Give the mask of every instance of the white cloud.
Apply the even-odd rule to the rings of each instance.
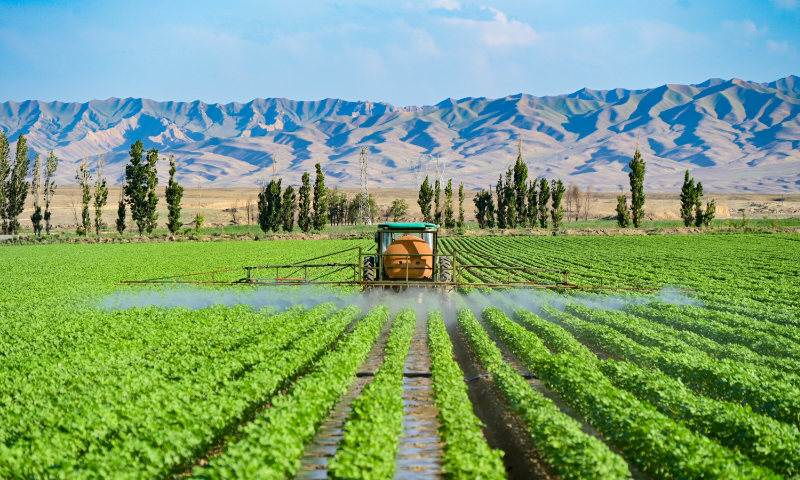
[[[800,3],[796,0],[770,0],[779,7],[783,8],[792,9],[797,8]]]
[[[453,10],[461,10],[461,3],[457,0],[426,0],[428,8],[433,9],[440,8],[452,11]]]
[[[781,41],[767,40],[766,45],[767,43],[768,50],[773,53],[777,53],[781,54],[786,53],[789,49],[789,45],[787,41]]]
[[[509,20],[505,13],[492,7],[481,6],[481,10],[489,10],[493,15],[493,19],[480,21],[471,19],[453,18],[442,19],[447,23],[462,28],[477,31],[485,44],[491,47],[518,46],[532,45],[540,37],[529,24],[513,19]]]
[[[745,20],[743,21],[723,21],[722,23],[725,28],[737,35],[751,37],[765,34],[767,31],[767,27],[765,26],[759,29],[752,20]]]

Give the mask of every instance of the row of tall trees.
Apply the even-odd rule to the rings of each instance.
[[[457,218],[455,216],[452,179],[449,179],[444,192],[444,202],[441,201],[441,185],[438,179],[435,182],[435,187],[431,189],[428,175],[426,177],[420,188],[417,202],[420,207],[423,217],[423,222],[434,223],[442,225],[446,228],[462,228],[464,224],[464,202],[465,196],[463,183],[459,185],[458,195],[459,207],[459,214]]]
[[[681,207],[681,216],[685,226],[692,226],[701,227],[709,224],[714,219],[716,207],[714,198],[707,202],[705,210],[703,208],[703,203],[701,197],[704,196],[702,182],[698,182],[695,186],[694,178],[690,178],[689,170],[686,170],[684,181],[680,195]]]
[[[257,221],[260,227],[265,233],[282,231],[289,232],[294,231],[295,216],[299,209],[296,222],[303,232],[309,232],[313,230],[322,231],[329,222],[331,212],[339,216],[338,207],[339,198],[337,193],[333,202],[329,202],[329,192],[325,185],[325,179],[320,164],[316,163],[316,179],[312,190],[309,172],[304,172],[301,185],[297,195],[292,185],[281,190],[282,179],[273,179],[267,184],[263,182],[258,196],[257,211]],[[337,204],[333,210],[329,210],[329,205]]]
[[[30,161],[30,154],[24,134],[20,134],[16,146],[15,157],[11,159],[11,144],[4,130],[0,129],[0,231],[4,234],[18,234],[20,226],[19,217],[23,211],[29,190],[33,197],[34,209],[31,218],[35,234],[41,236],[43,228],[42,223],[44,219],[44,230],[49,236],[51,228],[51,213],[50,206],[56,187],[53,177],[57,169],[59,160],[51,150],[43,165],[39,154],[34,155],[34,165],[29,173]],[[33,181],[25,181],[30,172]],[[44,213],[41,204],[42,195],[44,199]],[[44,185],[42,185],[42,174],[44,174]]]
[[[523,161],[520,142],[518,148],[518,156],[514,165],[508,168],[504,179],[502,173],[494,187],[494,197],[491,189],[479,191],[472,200],[476,208],[475,213],[479,228],[523,228],[539,226],[546,229],[551,221],[555,231],[562,226],[564,215],[562,200],[567,190],[561,179],[549,181],[543,177],[528,181],[528,167]]]

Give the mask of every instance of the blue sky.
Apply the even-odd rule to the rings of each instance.
[[[163,101],[245,102],[258,97],[284,97],[297,100],[316,100],[328,97],[388,102],[399,106],[434,104],[448,97],[500,97],[511,94],[556,95],[586,87],[596,89],[653,87],[667,83],[699,83],[711,77],[738,78],[762,82],[800,73],[800,0],[708,1],[686,0],[615,1],[611,2],[485,0],[484,4],[455,0],[290,1],[169,2],[77,2],[50,1],[0,2],[0,100],[83,101],[113,97],[143,97]]]

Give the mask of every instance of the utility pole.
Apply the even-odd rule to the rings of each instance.
[[[364,225],[371,225],[371,217],[369,197],[368,186],[368,175],[367,168],[368,162],[367,147],[361,147],[360,156],[359,160],[361,173],[360,174],[359,215],[359,222]]]

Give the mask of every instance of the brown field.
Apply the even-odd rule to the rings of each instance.
[[[255,205],[258,193],[258,188],[205,188],[187,187],[184,191],[182,216],[187,223],[198,209],[205,212],[205,225],[232,224],[232,215],[224,211],[237,206],[240,213],[236,223],[246,223],[245,206],[249,199]],[[743,209],[749,218],[775,217],[779,218],[800,217],[800,195],[766,194],[712,194],[705,195],[704,200],[717,199],[717,218],[739,218]],[[52,205],[53,223],[57,230],[74,228],[81,211],[79,186],[58,186]],[[645,207],[647,220],[664,220],[679,219],[679,193],[656,193],[648,192]],[[416,202],[417,190],[384,188],[370,190],[381,211],[379,219],[384,220],[385,213],[394,199],[405,198],[410,207],[406,221],[421,220],[420,210]],[[590,219],[604,218],[614,215],[616,193],[595,193],[591,202]],[[103,209],[104,221],[112,226],[115,219],[120,187],[111,186],[107,206]],[[466,221],[474,221],[474,206],[471,200],[476,191],[468,191],[464,206]],[[159,225],[165,225],[167,214],[163,188],[158,190],[161,197],[159,204]],[[29,194],[26,211],[20,217],[23,228],[29,228],[32,199]],[[339,189],[352,199],[360,190],[353,188]],[[457,191],[453,209],[458,212]]]

